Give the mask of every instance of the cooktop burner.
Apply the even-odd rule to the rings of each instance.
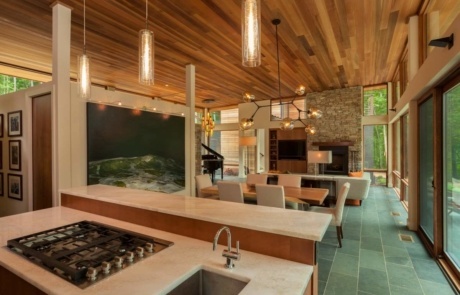
[[[33,262],[54,273],[83,289],[144,259],[168,247],[172,246],[173,242],[139,234],[122,229],[91,221],[83,221],[10,240],[6,243],[9,248]]]

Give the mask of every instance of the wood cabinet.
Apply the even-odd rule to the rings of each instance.
[[[285,131],[277,129],[269,129],[269,171],[287,171],[295,173],[307,173],[307,135],[303,128],[296,128],[289,131]],[[280,159],[279,155],[279,151],[278,144],[280,140],[304,140],[305,148],[305,154],[303,160],[291,159]]]

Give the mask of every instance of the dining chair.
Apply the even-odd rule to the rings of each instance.
[[[331,224],[336,226],[337,236],[340,249],[342,245],[341,239],[343,239],[342,220],[343,213],[345,201],[350,187],[350,183],[348,182],[343,184],[338,195],[335,207],[331,208],[332,207],[311,207],[309,211],[314,212],[332,214],[332,219]]]
[[[299,175],[285,174],[279,174],[278,176],[278,180],[277,184],[282,186],[293,187],[301,187],[301,176]],[[291,209],[302,210],[308,210],[309,208],[310,207],[308,203],[296,198],[286,198],[286,203],[287,207]]]
[[[278,180],[277,184],[283,186],[296,187],[300,187],[301,185],[301,176],[299,175],[283,174],[279,174],[278,176]]]
[[[203,192],[202,194],[201,189],[212,186],[213,185],[209,174],[204,174],[200,175],[196,175],[195,177],[196,187],[196,193],[197,197],[203,198],[214,199],[218,200],[220,198],[216,195],[203,195]]]
[[[244,203],[243,192],[242,188],[241,183],[237,182],[227,181],[219,181],[218,183],[217,181],[219,195],[219,199],[223,201],[227,201],[240,203]]]
[[[285,208],[285,201],[284,190],[283,186],[277,185],[259,184],[255,184],[256,191],[257,205],[268,206],[272,207]]]
[[[246,179],[246,183],[250,185],[261,184],[267,184],[268,176],[267,174],[248,174]]]

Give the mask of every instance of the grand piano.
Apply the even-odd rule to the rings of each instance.
[[[224,158],[223,156],[206,145],[202,143],[202,147],[206,149],[208,153],[209,154],[203,154],[202,157],[203,164],[202,167],[207,171],[205,172],[211,174],[211,178],[214,183],[215,170],[221,169],[221,179],[223,179],[223,162]]]

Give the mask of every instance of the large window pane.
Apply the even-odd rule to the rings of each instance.
[[[306,99],[304,98],[302,99],[297,99],[292,102],[292,99],[272,100],[271,103],[271,120],[281,120],[289,116],[291,119],[298,119],[300,115],[300,119],[307,119],[306,108]]]
[[[454,264],[460,269],[460,128],[460,84],[457,85],[444,93],[444,140],[443,144],[444,148],[443,171],[444,178],[443,185],[445,208],[444,217],[445,215],[445,235],[444,250]]]
[[[238,175],[239,161],[239,131],[214,131],[213,135],[210,139],[210,148],[216,151],[221,154],[224,158],[224,175]],[[220,171],[216,173],[216,178],[220,178]]]
[[[387,98],[387,85],[381,85],[383,86],[364,87],[364,91],[363,95],[364,101],[363,115],[365,116],[382,115],[386,115],[388,107]]]
[[[369,125],[364,127],[364,169],[375,169],[382,170],[387,168],[387,125]]]
[[[434,168],[434,156],[433,147],[434,143],[433,136],[433,100],[432,97],[419,106],[419,118],[423,118],[423,120],[419,120],[419,180],[420,205],[420,225],[429,239],[433,242],[434,204],[433,178]]]
[[[35,85],[41,84],[41,82],[11,76],[3,75],[0,74],[0,95],[6,94],[18,91],[24,89],[26,89]]]

